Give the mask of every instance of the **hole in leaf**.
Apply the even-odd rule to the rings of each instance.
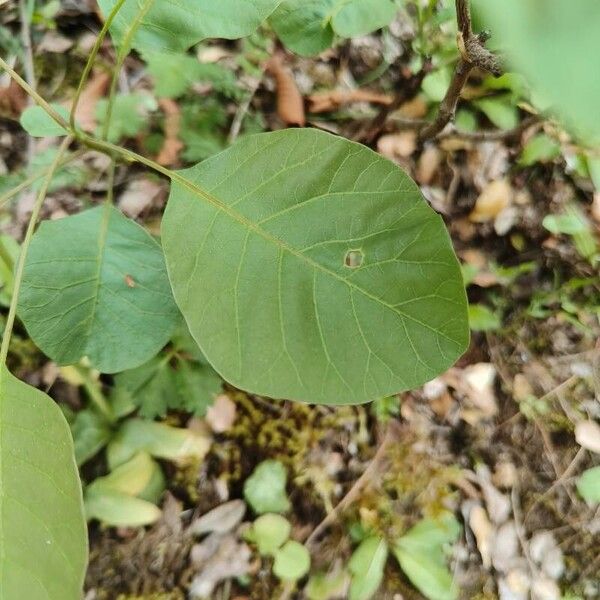
[[[348,250],[345,256],[344,263],[346,267],[353,268],[357,268],[361,266],[363,262],[364,258],[364,253],[360,250]]]

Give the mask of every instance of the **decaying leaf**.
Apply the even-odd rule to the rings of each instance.
[[[490,520],[484,508],[479,505],[474,505],[470,511],[469,516],[469,525],[475,536],[478,548],[482,558],[483,566],[487,569],[491,568],[492,560],[491,555],[495,534],[495,529]]]
[[[309,109],[311,113],[317,113],[330,112],[336,110],[345,105],[358,102],[364,102],[386,106],[391,104],[393,100],[392,96],[368,90],[358,89],[353,89],[349,90],[337,90],[309,95],[308,100],[310,104]]]
[[[499,214],[511,204],[513,196],[513,192],[512,187],[506,178],[490,182],[482,191],[477,200],[474,208],[469,217],[471,221],[479,223],[491,221],[497,218]]]
[[[246,505],[244,501],[237,499],[218,506],[212,510],[206,513],[193,522],[188,529],[188,533],[199,536],[208,533],[227,533],[235,528],[242,520],[246,511]]]
[[[575,429],[575,437],[578,444],[587,450],[596,453],[600,453],[600,426],[597,422],[591,421],[581,421],[576,424]]]
[[[221,394],[215,398],[214,404],[207,409],[206,420],[215,433],[222,433],[228,431],[233,425],[236,415],[236,404],[225,394]]]
[[[181,122],[181,112],[177,103],[173,100],[169,98],[162,98],[158,100],[159,107],[163,110],[165,116],[164,127],[164,141],[161,149],[156,159],[159,164],[166,166],[172,166],[178,163],[179,159],[179,155],[184,146],[179,137]]]
[[[303,127],[306,123],[304,104],[304,100],[299,90],[291,70],[286,66],[282,57],[280,54],[275,54],[268,62],[266,66],[266,70],[271,73],[275,80],[277,88],[277,113],[281,120],[287,125],[291,125]]]

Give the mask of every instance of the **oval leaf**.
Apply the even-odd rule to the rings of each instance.
[[[361,36],[386,26],[392,21],[396,13],[397,8],[393,0],[346,0],[340,5],[339,9],[333,17],[332,24],[335,31],[338,35],[347,38]]]
[[[32,137],[44,137],[65,136],[68,132],[51,118],[44,109],[39,106],[31,106],[23,111],[20,118],[20,124]],[[65,107],[55,104],[51,104],[52,108],[67,121],[69,120],[69,112]]]
[[[314,55],[330,47],[334,40],[334,33],[342,37],[352,37],[364,35],[388,25],[398,9],[392,0],[285,0],[274,13],[270,22],[281,41],[291,50],[302,55]]]
[[[19,304],[19,315],[37,346],[58,364],[74,364],[86,355],[94,367],[102,372],[110,373],[136,367],[150,359],[167,343],[177,324],[178,314],[171,293],[161,248],[144,229],[112,207],[98,207],[61,220],[43,222],[33,238],[25,268],[22,291]]]
[[[252,34],[273,11],[282,0],[196,0],[153,0],[134,37],[132,46],[139,51],[184,51],[204,39],[211,38],[237,39]],[[144,3],[140,0],[126,0],[112,24],[111,33],[117,44],[121,44],[124,37],[136,19]],[[99,0],[98,4],[106,17],[118,0]]]
[[[175,297],[193,336],[214,368],[235,386],[266,396],[330,404],[365,402],[417,386],[433,378],[455,362],[468,344],[467,304],[459,266],[441,218],[427,204],[416,185],[400,168],[363,146],[314,130],[288,130],[248,137],[218,156],[173,176],[172,190],[162,227],[164,250]]]
[[[148,525],[157,521],[161,516],[162,512],[157,506],[149,502],[103,486],[98,486],[86,491],[85,501],[86,515],[89,520],[96,519],[108,525],[118,527],[136,527]]]
[[[274,13],[270,21],[277,35],[287,48],[298,54],[305,56],[315,55],[330,47],[333,43],[334,35],[330,20],[330,14],[334,4],[334,0],[285,0]]]
[[[376,536],[372,536],[365,539],[354,552],[349,562],[348,567],[352,575],[349,596],[350,600],[368,600],[372,598],[380,586],[383,579],[385,565],[388,554],[388,547],[385,540]]]
[[[59,407],[45,394],[19,381],[3,368],[0,372],[0,502],[0,596],[7,599],[20,598],[54,600],[80,600],[87,557],[87,538],[80,485],[69,428]]]
[[[439,519],[424,519],[411,528],[407,533],[396,541],[393,547],[394,554],[405,574],[420,592],[430,600],[455,600],[458,596],[458,590],[451,572],[447,569],[443,548],[444,544],[454,542],[460,534],[460,526],[452,514],[442,514]]]
[[[290,540],[274,553],[273,574],[281,580],[286,581],[297,581],[306,575],[309,571],[311,562],[310,555],[306,547],[296,541]]]

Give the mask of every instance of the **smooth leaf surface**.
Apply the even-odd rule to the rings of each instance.
[[[346,38],[362,36],[388,25],[392,20],[396,14],[397,8],[393,0],[345,0],[343,3],[337,2],[337,9],[333,16],[332,21],[334,31],[339,35]]]
[[[85,501],[86,516],[89,520],[96,519],[108,525],[118,527],[139,527],[151,524],[157,521],[163,512],[151,502],[105,487],[100,486],[86,492]]]
[[[161,248],[144,229],[114,208],[99,207],[60,220],[43,222],[33,238],[25,269],[19,308],[19,315],[37,346],[59,364],[74,364],[86,355],[94,367],[102,372],[110,373],[136,367],[148,360],[167,343],[177,323],[178,314],[170,289]]]
[[[140,451],[144,451],[155,457],[174,461],[191,457],[202,459],[209,450],[211,442],[210,438],[198,432],[189,429],[177,428],[161,423],[139,419],[128,418],[111,441],[107,450],[107,456],[109,468],[114,469],[130,460]]]
[[[364,35],[388,25],[398,9],[392,0],[285,0],[270,19],[274,29],[281,40],[290,50],[302,55],[314,55],[333,45],[334,33],[344,38]]]
[[[334,33],[330,18],[330,14],[335,0],[285,0],[271,17],[270,21],[277,35],[286,47],[298,54],[308,56],[317,54],[330,47],[334,40]]]
[[[442,220],[427,204],[416,185],[400,168],[363,146],[314,130],[291,130],[248,137],[220,155],[174,176],[171,195],[162,226],[163,245],[175,298],[195,339],[214,368],[237,387],[271,397],[334,404],[364,402],[418,386],[452,365],[468,344],[467,306],[461,273]]]
[[[71,427],[74,443],[76,461],[79,467],[99,452],[109,441],[112,434],[110,425],[104,417],[92,409],[85,409],[78,412]]]
[[[31,106],[24,110],[20,118],[21,125],[32,137],[50,137],[67,135],[67,131],[53,120],[41,106]],[[52,106],[67,122],[69,119],[69,111],[61,105],[53,104]]]
[[[290,509],[291,505],[286,493],[287,473],[282,463],[274,460],[266,460],[259,464],[255,469],[251,476],[245,481],[244,488],[244,496],[246,500],[257,514],[286,512]]]
[[[260,555],[268,555],[272,554],[284,544],[289,537],[291,530],[291,525],[287,519],[278,514],[268,513],[257,518],[252,525],[251,534],[251,541],[256,542]]]
[[[297,581],[306,575],[310,568],[310,555],[306,547],[294,540],[290,540],[283,545],[280,549],[275,552],[273,566],[273,574],[281,580],[286,581]]]
[[[600,503],[600,466],[589,469],[583,472],[577,482],[577,489],[580,495],[590,504]]]
[[[350,600],[370,600],[374,595],[380,586],[383,579],[385,565],[388,554],[388,547],[385,540],[376,536],[371,536],[362,541],[358,547],[354,552],[348,564],[348,568],[352,575],[349,596]]]
[[[424,519],[412,528],[393,545],[393,551],[403,571],[415,586],[430,600],[454,600],[459,595],[452,576],[446,565],[443,549],[443,544],[455,542],[460,533],[460,526],[453,515],[446,514],[437,519]]]
[[[0,549],[0,596],[7,600],[22,598],[29,600],[80,600],[87,557],[87,540],[80,485],[69,428],[59,407],[45,394],[19,381],[3,368],[0,372]]]
[[[150,7],[133,38],[133,47],[140,51],[184,51],[206,38],[217,38],[236,39],[250,35],[275,9],[282,0],[155,0],[149,2]],[[134,22],[145,3],[141,0],[126,0],[114,21],[111,28],[111,34],[118,45],[122,43],[124,37]],[[116,0],[99,0],[98,3],[105,17],[116,4]]]
[[[593,142],[600,140],[600,121],[597,116],[600,103],[600,79],[597,75],[597,58],[600,54],[600,4],[595,0],[522,0],[479,0],[477,4],[494,36],[501,42],[512,67],[522,73],[544,104],[552,106],[555,113],[585,140]]]

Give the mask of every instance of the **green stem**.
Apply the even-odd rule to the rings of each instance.
[[[71,129],[68,122],[45,100],[11,67],[0,57],[0,67],[6,71],[10,76],[40,107],[44,109],[49,116],[57,123],[66,130],[70,131]]]
[[[129,53],[134,36],[140,26],[143,19],[154,3],[154,0],[145,0],[143,5],[136,15],[123,40],[117,56],[117,61],[114,70],[109,93],[107,109],[101,135],[101,140],[107,140],[113,113],[118,81],[125,59]]]
[[[116,167],[116,160],[113,156],[111,162],[109,169],[107,187],[106,204],[111,205],[114,203],[114,190]]]
[[[75,370],[81,378],[84,387],[91,402],[102,415],[111,423],[117,422],[116,421],[113,410],[106,398],[102,392],[99,382],[91,377],[89,369],[76,365],[74,367]]]
[[[69,120],[71,129],[75,129],[75,118],[76,112],[84,86],[86,84],[98,53],[105,38],[107,33],[119,11],[126,0],[118,0],[108,16],[100,31],[86,64],[76,91],[71,110]]]
[[[73,138],[69,136],[64,139],[56,156],[50,168],[47,173],[42,186],[36,199],[21,248],[15,273],[13,293],[0,348],[0,366],[5,366],[8,354],[16,313],[25,264],[32,237],[49,187],[55,172],[59,165],[62,157],[67,150]]]

